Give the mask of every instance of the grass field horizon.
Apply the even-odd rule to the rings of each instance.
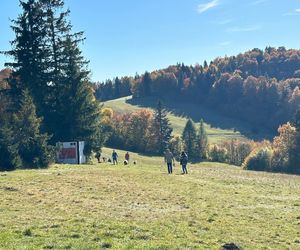
[[[177,101],[171,102],[162,101],[168,113],[168,117],[173,128],[173,135],[181,135],[186,122],[189,117],[196,123],[197,127],[201,119],[203,119],[208,138],[210,143],[219,143],[233,139],[246,140],[254,140],[259,141],[265,139],[270,139],[275,135],[263,128],[258,134],[253,134],[253,126],[246,122],[224,116],[210,109],[194,104],[181,103]],[[142,108],[149,108],[155,110],[157,103],[159,99],[153,97],[132,99],[131,95],[117,99],[111,100],[104,102],[104,107],[112,108],[114,112],[121,113],[132,112]]]
[[[219,249],[226,243],[234,243],[242,249],[300,249],[300,176],[248,171],[243,170],[238,167],[217,163],[205,163],[189,165],[189,175],[181,175],[179,164],[175,165],[175,173],[171,175],[166,174],[166,167],[161,157],[149,157],[131,153],[131,161],[136,160],[138,165],[123,166],[122,162],[125,151],[118,150],[121,162],[117,167],[107,163],[84,165],[53,165],[49,169],[35,170],[21,170],[0,173],[0,249],[149,249]],[[113,149],[103,148],[103,154],[108,157]]]

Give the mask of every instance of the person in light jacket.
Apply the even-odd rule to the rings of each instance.
[[[170,150],[168,148],[165,152],[164,157],[166,164],[167,162],[168,174],[172,174],[173,170],[173,164],[172,166],[173,162],[175,166],[175,164],[174,157]]]

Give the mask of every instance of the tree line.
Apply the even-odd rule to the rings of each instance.
[[[201,121],[198,130],[191,119],[187,120],[185,127],[181,136],[171,134],[173,130],[167,115],[167,112],[160,101],[159,101],[155,110],[147,109],[140,109],[134,112],[118,114],[119,113],[114,113],[112,109],[108,108],[103,108],[103,124],[105,124],[105,129],[108,134],[108,139],[106,143],[109,147],[118,148],[154,155],[163,155],[166,149],[170,149],[175,155],[179,156],[182,151],[185,150],[189,156],[189,159],[196,161],[207,159],[207,154],[208,140],[203,120]]]
[[[2,52],[12,58],[11,62],[5,64],[10,69],[8,80],[2,79],[0,87],[1,102],[0,115],[0,169],[9,169],[32,167],[47,167],[54,159],[54,146],[56,142],[65,141],[83,140],[87,142],[85,153],[89,156],[93,150],[100,149],[104,141],[101,124],[101,107],[93,94],[93,87],[89,78],[88,61],[82,56],[80,45],[84,39],[82,32],[73,32],[71,23],[68,18],[70,11],[64,9],[64,0],[29,0],[20,2],[21,13],[12,23],[11,27],[15,34],[15,38],[11,43],[11,50]]]
[[[148,109],[142,109],[129,113],[115,114],[111,108],[103,108],[103,117],[105,126],[108,133],[108,139],[107,143],[110,147],[117,148],[154,155],[162,155],[167,148],[171,150],[175,156],[179,156],[183,149],[188,155],[191,162],[208,161],[226,163],[238,166],[248,170],[268,171],[275,172],[293,173],[300,174],[300,109],[297,111],[293,121],[282,125],[278,129],[278,135],[271,141],[266,140],[258,142],[244,139],[244,140],[233,139],[217,144],[209,143],[203,120],[201,120],[198,129],[193,120],[188,119],[183,130],[181,135],[176,135],[172,134],[172,128],[167,117],[167,112],[160,102],[155,111]]]
[[[115,92],[119,97],[132,94],[134,98],[138,98],[152,96],[158,97],[163,100],[172,100],[179,95],[182,102],[190,102],[209,107],[223,114],[249,122],[253,125],[253,132],[257,133],[262,126],[275,132],[279,125],[284,123],[290,120],[300,104],[300,50],[267,47],[264,51],[259,49],[254,49],[236,56],[217,58],[208,64],[206,61],[201,65],[187,66],[183,64],[174,65],[164,69],[151,72],[146,72],[142,75],[136,75],[134,78],[128,77],[120,79],[116,78],[102,83],[98,83],[95,90],[97,98],[104,100],[116,97]],[[168,95],[165,94],[167,90]]]

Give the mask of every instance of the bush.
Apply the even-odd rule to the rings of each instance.
[[[234,140],[224,142],[222,146],[227,149],[227,161],[230,165],[231,164],[238,166],[241,166],[245,159],[251,152],[254,146],[254,143],[251,141],[246,141]]]
[[[228,157],[226,148],[218,146],[219,145],[213,145],[209,150],[209,159],[214,162],[219,162],[224,163],[226,162]]]
[[[268,148],[262,148],[260,149],[259,149],[252,151],[252,153],[247,157],[242,165],[243,168],[249,170],[266,171],[271,169],[271,164],[273,151]]]

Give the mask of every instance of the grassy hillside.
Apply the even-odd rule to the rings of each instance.
[[[168,116],[172,125],[174,130],[174,134],[179,134],[180,136],[188,118],[192,118],[198,124],[202,118],[205,122],[205,127],[208,134],[209,142],[214,143],[225,141],[229,139],[254,139],[271,138],[269,131],[261,131],[257,134],[253,134],[252,128],[249,124],[223,116],[211,110],[205,108],[201,108],[197,105],[193,104],[182,104],[174,102],[175,103],[164,103],[168,111]],[[105,107],[110,107],[117,113],[131,112],[140,108],[150,108],[155,109],[158,100],[151,98],[145,98],[138,100],[132,100],[131,97],[122,98],[105,102]]]
[[[300,249],[300,177],[276,174],[243,171],[236,167],[212,163],[206,163],[190,166],[190,175],[181,175],[177,165],[172,176],[167,175],[161,158],[156,157],[148,158],[133,153],[131,158],[139,163],[135,166],[113,166],[106,163],[78,166],[56,165],[46,170],[34,170],[0,173],[0,249],[142,249],[219,249],[225,243],[233,242],[244,249]],[[111,149],[105,149],[103,153],[110,155]],[[117,151],[122,158],[125,151]]]

